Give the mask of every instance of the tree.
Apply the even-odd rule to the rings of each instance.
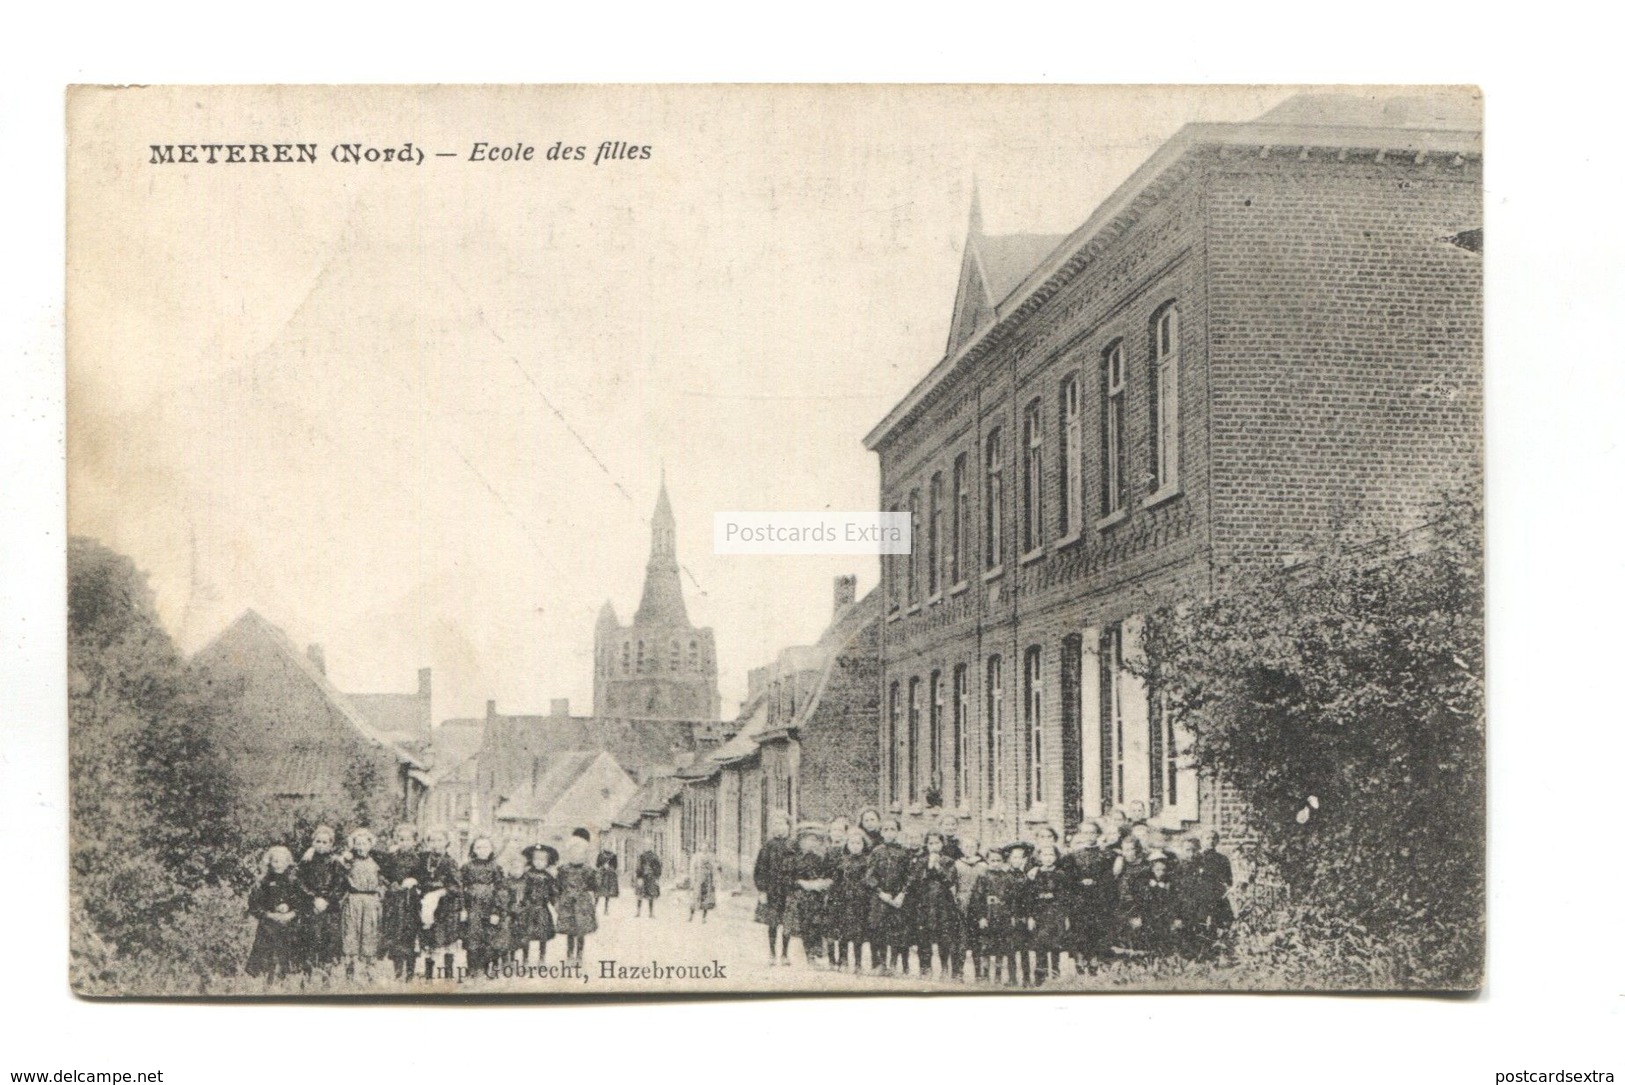
[[[1387,952],[1400,984],[1428,986],[1475,986],[1482,968],[1485,840],[1484,629],[1481,501],[1475,490],[1444,496],[1425,530],[1375,544],[1331,539],[1318,559],[1284,572],[1246,578],[1208,603],[1158,609],[1147,618],[1145,674],[1194,737],[1190,756],[1198,769],[1239,791],[1256,861],[1276,871],[1290,886],[1300,924]]]
[[[105,972],[113,957],[176,953],[175,929],[205,890],[231,890],[244,876],[236,814],[238,789],[235,777],[211,739],[219,708],[200,692],[176,646],[158,621],[150,588],[129,560],[90,540],[75,538],[68,547],[68,631],[70,750],[70,859],[75,983]]]

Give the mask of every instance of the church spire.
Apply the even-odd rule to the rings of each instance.
[[[675,551],[675,521],[668,495],[662,468],[661,486],[651,521],[651,545],[642,598],[634,620],[638,624],[664,624],[688,626],[688,618],[681,588],[680,573]]]

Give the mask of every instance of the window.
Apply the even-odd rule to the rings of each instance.
[[[901,564],[907,555],[893,553],[885,555],[883,559],[887,584],[887,595],[890,611],[895,612],[900,611],[901,603],[903,570]],[[888,511],[895,514],[901,510],[894,503]]]
[[[637,673],[644,673],[646,660],[645,643],[641,638],[637,643]]]
[[[689,670],[696,672],[700,671],[700,658],[698,646],[696,641],[690,640],[688,647]]]
[[[1151,343],[1150,416],[1152,437],[1151,446],[1151,475],[1158,494],[1178,486],[1179,436],[1179,395],[1180,361],[1178,308],[1170,302],[1153,317],[1150,334]]]
[[[951,584],[957,584],[965,580],[968,568],[967,555],[971,532],[970,514],[970,479],[967,453],[960,453],[955,459],[953,469],[953,507],[949,553],[949,569],[948,578]]]
[[[1126,485],[1125,430],[1126,417],[1123,352],[1122,342],[1118,341],[1106,350],[1102,364],[1102,403],[1103,419],[1102,442],[1102,514],[1108,516],[1117,512],[1123,507]]]
[[[987,694],[985,766],[985,786],[987,794],[986,806],[990,809],[998,809],[1003,789],[1003,717],[1002,666],[1001,657],[994,655],[987,660]]]
[[[908,502],[908,511],[910,520],[911,548],[907,558],[907,602],[911,606],[919,602],[919,560],[920,554],[919,537],[920,518],[919,513],[919,490],[915,489],[910,491]]]
[[[1030,809],[1045,802],[1044,775],[1044,756],[1042,736],[1043,710],[1042,651],[1040,646],[1032,646],[1026,651],[1024,673],[1026,692],[1024,704],[1024,719],[1026,740],[1025,751],[1028,770],[1026,778],[1026,804]]]
[[[967,797],[966,762],[964,746],[964,738],[970,714],[970,692],[967,664],[955,665],[953,673],[953,694],[952,719],[949,742],[951,761],[949,776],[952,806],[964,806]]]
[[[1058,530],[1063,537],[1080,530],[1082,515],[1082,437],[1080,381],[1074,373],[1063,380],[1060,393],[1061,414],[1059,431],[1060,453],[1057,460],[1060,476],[1058,518]]]
[[[621,657],[621,669],[623,674],[630,673],[631,667],[631,645],[629,640],[623,641]]]
[[[929,501],[927,535],[927,564],[928,594],[935,596],[941,591],[941,551],[943,508],[943,476],[938,472],[932,476],[929,486]]]
[[[1080,635],[1072,634],[1062,638],[1059,681],[1061,779],[1060,802],[1062,809],[1062,825],[1067,833],[1075,830],[1082,816],[1082,776],[1083,772],[1081,718],[1083,639]]]
[[[1034,552],[1041,547],[1043,539],[1043,439],[1041,401],[1035,400],[1028,405],[1024,416],[1023,437],[1022,549],[1024,554]]]
[[[1100,720],[1101,814],[1108,813],[1113,807],[1126,804],[1124,761],[1124,726],[1121,681],[1122,641],[1122,625],[1114,624],[1104,628],[1101,634],[1099,657],[1100,671]]]
[[[1178,753],[1173,714],[1169,709],[1168,698],[1166,692],[1158,692],[1149,697],[1150,719],[1150,784],[1152,813],[1153,817],[1163,810],[1177,807],[1180,802],[1177,757]]]
[[[986,455],[987,470],[986,479],[986,507],[984,551],[988,570],[995,569],[1002,565],[1002,540],[1004,509],[1004,490],[1002,440],[1002,433],[996,429],[987,438]]]
[[[910,804],[918,804],[919,798],[917,752],[919,745],[920,717],[920,678],[914,677],[909,680],[908,693],[907,746],[907,796]]]
[[[668,669],[673,673],[678,672],[681,668],[681,648],[679,640],[673,639],[670,643],[668,661]]]
[[[943,805],[942,795],[943,733],[945,702],[945,692],[942,680],[942,672],[932,671],[930,678],[930,711],[928,735],[928,767],[927,805]]]
[[[902,758],[901,733],[899,725],[900,699],[900,690],[898,681],[893,681],[889,687],[887,720],[889,753],[887,795],[889,802],[896,803],[899,799],[899,769]]]

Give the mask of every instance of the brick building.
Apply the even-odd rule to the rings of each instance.
[[[278,815],[336,819],[350,825],[359,815],[377,826],[417,817],[429,779],[421,753],[409,744],[415,734],[382,729],[327,679],[324,655],[315,646],[302,653],[283,631],[249,609],[196,654],[192,660],[205,686],[231,704],[217,739],[248,788]],[[427,699],[428,671],[420,672],[420,690]]]
[[[641,718],[720,719],[720,700],[713,630],[693,626],[686,611],[676,553],[675,521],[663,478],[651,523],[651,546],[641,601],[630,625],[620,625],[611,602],[604,602],[595,631],[594,662],[594,714],[602,717]]]
[[[1477,100],[1440,94],[1427,100],[1301,95],[1251,123],[1186,125],[1070,235],[1055,239],[986,237],[974,206],[945,355],[865,439],[880,459],[882,508],[914,514],[915,550],[883,564],[881,793],[887,806],[917,824],[952,812],[969,841],[1023,836],[1044,822],[1065,830],[1114,806],[1172,829],[1223,820],[1214,781],[1199,780],[1180,756],[1185,739],[1161,717],[1155,698],[1129,670],[1148,607],[1221,590],[1232,576],[1300,561],[1310,538],[1334,523],[1355,523],[1375,537],[1418,526],[1428,498],[1481,469],[1481,139]]]

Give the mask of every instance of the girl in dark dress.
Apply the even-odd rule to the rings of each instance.
[[[798,835],[799,854],[794,859],[791,876],[792,886],[785,909],[785,929],[789,936],[801,939],[806,961],[810,965],[823,959],[823,928],[825,904],[833,880],[821,830],[813,826],[803,826]]]
[[[1005,849],[1006,862],[1013,877],[1007,891],[1013,918],[1012,927],[1007,943],[1007,951],[1011,964],[1006,983],[1018,983],[1016,974],[1019,966],[1019,984],[1024,987],[1032,986],[1033,979],[1030,955],[1032,920],[1031,884],[1026,875],[1033,866],[1033,846],[1026,842],[1015,842]]]
[[[846,834],[841,852],[834,858],[831,869],[832,880],[825,920],[826,935],[834,945],[833,963],[836,968],[845,968],[849,963],[854,974],[862,970],[862,955],[871,893],[865,881],[868,870],[868,835],[858,826],[852,826]]]
[[[860,813],[858,824],[865,834],[867,842],[867,848],[871,851],[883,842],[882,833],[882,817],[877,809],[869,808]]]
[[[709,912],[716,907],[715,870],[713,860],[709,853],[702,853],[697,857],[693,878],[694,887],[690,905],[689,919],[691,922],[697,911],[703,923],[707,921]]]
[[[1028,929],[1030,946],[1034,954],[1034,984],[1040,985],[1059,973],[1061,953],[1066,949],[1068,940],[1068,911],[1069,897],[1063,871],[1058,867],[1059,849],[1054,843],[1040,845],[1036,851],[1036,864],[1027,872],[1029,905]]]
[[[960,939],[962,924],[956,898],[958,879],[955,861],[944,853],[946,838],[944,833],[933,829],[924,836],[924,852],[914,860],[908,889],[922,976],[931,975],[934,950],[940,953],[944,971],[956,980],[963,977],[962,945]]]
[[[1128,956],[1143,954],[1148,949],[1143,908],[1145,897],[1144,885],[1149,875],[1149,867],[1138,840],[1132,836],[1125,836],[1119,844],[1119,856],[1114,864],[1118,893],[1114,949]]]
[[[660,882],[662,871],[662,863],[653,850],[646,850],[638,856],[634,878],[637,914],[642,915],[644,902],[648,903],[648,914],[651,919],[654,915],[655,903],[661,894]]]
[[[411,978],[415,973],[417,949],[419,891],[416,871],[419,861],[416,828],[408,824],[401,824],[395,829],[390,851],[379,860],[386,884],[383,902],[381,937],[384,954],[391,960],[396,978]]]
[[[514,884],[514,939],[516,947],[528,963],[540,963],[546,960],[547,942],[557,933],[552,908],[559,894],[555,868],[559,857],[556,849],[544,844],[532,844],[522,851],[529,866]],[[532,942],[538,946],[533,960],[530,949]]]
[[[619,896],[618,857],[615,852],[604,848],[598,853],[595,864],[598,875],[598,896],[603,902],[604,912],[607,917],[610,900]]]
[[[580,964],[587,936],[597,930],[596,907],[597,871],[588,862],[590,843],[579,835],[573,835],[565,844],[565,862],[558,870],[558,897],[556,903],[556,925],[558,932],[566,934],[567,962]]]
[[[882,842],[870,851],[870,864],[866,882],[870,890],[870,909],[866,933],[871,949],[871,958],[882,973],[888,974],[897,967],[907,968],[909,944],[905,913],[911,858],[899,840],[901,825],[892,817],[881,824]]]
[[[424,837],[424,848],[418,855],[418,861],[413,875],[418,883],[418,939],[421,952],[428,956],[425,969],[434,967],[434,956],[442,955],[443,974],[450,975],[453,948],[460,935],[460,873],[457,862],[449,853],[450,837],[445,830],[431,830]]]
[[[293,871],[293,857],[289,848],[279,845],[269,849],[266,855],[266,871],[250,895],[249,911],[259,922],[244,971],[251,976],[264,976],[268,983],[286,976],[297,967],[300,957],[300,920],[309,908],[310,898]]]
[[[462,918],[465,923],[463,937],[469,976],[478,976],[510,950],[511,943],[510,911],[511,895],[506,874],[495,859],[493,840],[484,835],[475,837],[470,846],[470,858],[460,872],[463,901]]]
[[[1018,981],[1015,951],[1017,940],[1015,925],[1020,908],[1019,901],[1025,891],[1025,879],[1008,865],[1008,850],[989,847],[985,865],[970,893],[967,909],[967,923],[975,952],[977,978],[999,983],[1001,972],[1006,986],[1015,986]]]
[[[331,968],[341,959],[343,951],[340,911],[345,875],[343,862],[335,851],[335,833],[333,827],[322,825],[314,830],[311,845],[297,871],[301,883],[311,898],[311,911],[300,925],[304,970]]]

